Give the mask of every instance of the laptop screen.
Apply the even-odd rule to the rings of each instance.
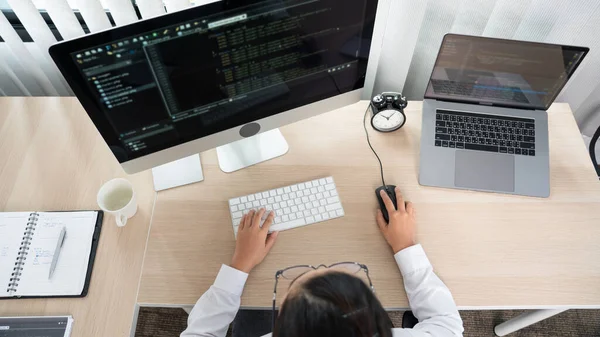
[[[547,110],[589,50],[588,48],[470,36],[447,34],[444,38],[424,97],[453,101],[469,102],[494,105]]]

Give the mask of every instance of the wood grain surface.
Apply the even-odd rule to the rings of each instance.
[[[155,194],[149,172],[126,176],[76,98],[0,98],[0,211],[35,211],[86,210],[97,209],[96,194],[101,185],[112,178],[125,177],[133,183],[138,197],[139,208],[137,213],[123,229],[117,227],[112,216],[105,216],[88,295],[84,298],[64,299],[22,299],[0,300],[0,316],[35,315],[73,315],[74,321],[72,337],[105,336],[129,336],[146,241],[151,218]]]
[[[417,211],[418,240],[424,247],[437,273],[450,288],[458,305],[462,307],[525,307],[567,305],[572,307],[600,305],[600,185],[568,104],[554,104],[549,112],[551,172],[551,198],[545,199],[426,187],[417,184],[421,121],[421,102],[410,102],[407,112],[408,122],[401,130],[389,134],[378,133],[368,126],[373,144],[384,163],[386,182],[400,186],[406,199],[415,203]],[[203,182],[158,193],[142,276],[138,301],[142,305],[191,305],[212,285],[221,264],[230,262],[235,244],[227,200],[234,197],[330,175],[334,177],[346,213],[345,217],[280,233],[277,243],[264,262],[251,273],[242,300],[242,307],[270,307],[276,270],[297,264],[326,264],[341,261],[356,261],[368,265],[379,298],[387,308],[404,308],[408,306],[400,274],[389,249],[375,224],[376,199],[373,191],[381,185],[378,163],[366,144],[362,121],[366,101],[281,128],[291,148],[286,155],[231,174],[219,171],[215,150],[201,154],[205,178]]]

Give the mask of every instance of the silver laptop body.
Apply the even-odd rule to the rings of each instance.
[[[427,89],[423,106],[419,181],[421,185],[463,189],[541,197],[548,197],[550,193],[549,144],[548,137],[548,115],[546,111],[589,50],[585,48],[449,34],[444,37]]]

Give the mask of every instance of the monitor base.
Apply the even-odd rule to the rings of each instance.
[[[278,128],[254,136],[237,141],[231,143],[223,146],[217,147],[217,153],[220,169],[227,174],[283,155],[288,152],[289,147],[285,139]]]
[[[195,154],[163,165],[158,166],[152,169],[153,178],[155,191],[159,191],[185,185],[198,182],[204,180],[199,154]]]

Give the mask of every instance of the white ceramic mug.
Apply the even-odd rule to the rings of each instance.
[[[132,184],[128,180],[121,178],[117,178],[106,182],[100,189],[97,196],[97,203],[102,210],[107,213],[115,216],[117,226],[122,227],[126,225],[128,219],[134,216],[137,211],[137,202],[135,192]]]

